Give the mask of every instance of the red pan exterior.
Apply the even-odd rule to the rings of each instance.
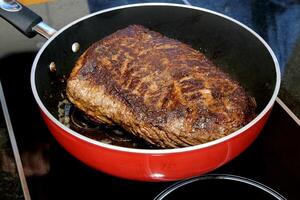
[[[262,118],[245,131],[227,140],[202,148],[187,151],[172,153],[149,153],[129,152],[111,149],[90,143],[69,133],[58,126],[49,118],[42,111],[42,115],[48,127],[53,135],[62,146],[72,155],[86,164],[96,169],[109,174],[123,178],[142,181],[167,181],[183,179],[209,172],[225,164],[237,156],[247,148],[256,138],[265,124],[270,113],[270,109]]]

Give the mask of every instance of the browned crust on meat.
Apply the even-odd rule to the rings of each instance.
[[[118,31],[95,43],[79,58],[69,78],[67,85],[67,93],[69,100],[86,113],[100,122],[120,125],[137,136],[143,138],[153,144],[163,147],[181,147],[204,143],[227,135],[248,123],[254,116],[255,105],[253,98],[249,97],[241,86],[218,68],[201,53],[193,49],[189,46],[176,40],[167,37],[138,25],[132,25],[124,29]]]

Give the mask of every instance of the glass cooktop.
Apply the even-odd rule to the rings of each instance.
[[[39,110],[32,96],[29,79],[31,67],[36,51],[44,41],[41,37],[27,43],[24,38],[16,33],[11,28],[11,34],[5,34],[0,30],[1,39],[0,54],[0,78],[3,88],[11,121],[13,133],[16,139],[16,148],[18,152],[13,150],[4,116],[3,110],[0,111],[0,199],[31,199],[35,200],[74,199],[152,199],[162,191],[175,182],[151,183],[137,182],[116,178],[92,169],[69,155],[54,139],[46,127],[40,115]],[[258,138],[245,152],[229,163],[211,173],[231,174],[253,179],[270,187],[289,199],[300,199],[299,191],[300,175],[300,153],[299,149],[300,139],[300,128],[296,121],[276,102],[267,124]],[[289,18],[286,10],[278,10],[280,6],[290,6],[290,9],[296,9],[298,5],[297,1],[289,0],[289,4],[280,5],[280,1],[268,1],[272,6],[261,3],[240,5],[242,1],[236,0],[230,2],[226,1],[213,1],[216,2],[189,0],[190,4],[206,7],[227,14],[244,22],[262,34],[265,38],[269,38],[278,55],[283,52],[280,58],[285,83],[282,88],[280,97],[297,116],[299,105],[298,86],[296,78],[300,70],[296,69],[298,61],[297,39],[293,39],[295,51],[290,52],[286,50],[290,41],[276,42],[276,34],[266,35],[267,25],[274,22],[262,17],[262,8],[269,9],[268,12],[274,11],[281,20]],[[37,11],[46,15],[45,20],[59,28],[69,22],[88,13],[109,7],[131,3],[142,2],[140,1],[99,1],[95,0],[83,1],[75,0],[71,2],[62,0],[31,6]],[[16,44],[8,45],[4,42],[9,41],[13,34],[17,35]],[[257,14],[241,12],[251,6]],[[20,168],[15,160],[19,154],[22,162]],[[298,26],[295,22],[294,33],[298,33]],[[9,160],[9,165],[4,165],[2,160]],[[181,3],[186,1],[178,1],[169,1],[170,2]],[[22,183],[22,173],[26,176]],[[216,192],[216,188],[210,188],[212,192]],[[293,15],[298,16],[297,9]],[[70,13],[69,18],[63,16]],[[281,29],[277,34],[283,34]],[[297,36],[290,36],[291,39]],[[250,22],[250,18],[255,20]],[[30,46],[30,42],[35,44]]]
[[[85,199],[94,199],[95,197],[102,196],[113,198],[136,199],[152,199],[162,191],[174,182],[154,183],[145,183],[126,180],[113,177],[92,169],[74,158],[70,155],[56,142],[47,129],[40,115],[39,110],[33,99],[29,82],[30,69],[35,53],[21,53],[8,56],[0,61],[0,76],[4,91],[15,135],[22,161],[23,167],[31,198],[37,200],[41,199],[46,200],[61,198],[70,199],[75,199],[82,196]],[[212,172],[238,175],[256,180],[274,189],[289,199],[295,199],[299,198],[298,188],[300,179],[300,153],[299,149],[300,137],[300,128],[295,122],[280,105],[275,104],[270,118],[262,132],[254,144],[238,157],[224,166]],[[18,68],[17,74],[15,67]]]

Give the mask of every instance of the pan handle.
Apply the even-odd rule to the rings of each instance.
[[[0,0],[0,16],[11,24],[21,32],[25,35],[30,38],[34,37],[37,33],[48,39],[57,31],[44,23],[41,17],[25,6],[18,2],[13,0]]]

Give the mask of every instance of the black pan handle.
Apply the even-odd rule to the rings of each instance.
[[[45,37],[48,38],[56,32],[56,30],[50,27],[44,23],[41,17],[25,6],[16,1],[12,0],[0,0],[0,17],[1,17],[7,21],[15,27],[21,32],[25,35],[30,38],[35,36],[37,32]]]

